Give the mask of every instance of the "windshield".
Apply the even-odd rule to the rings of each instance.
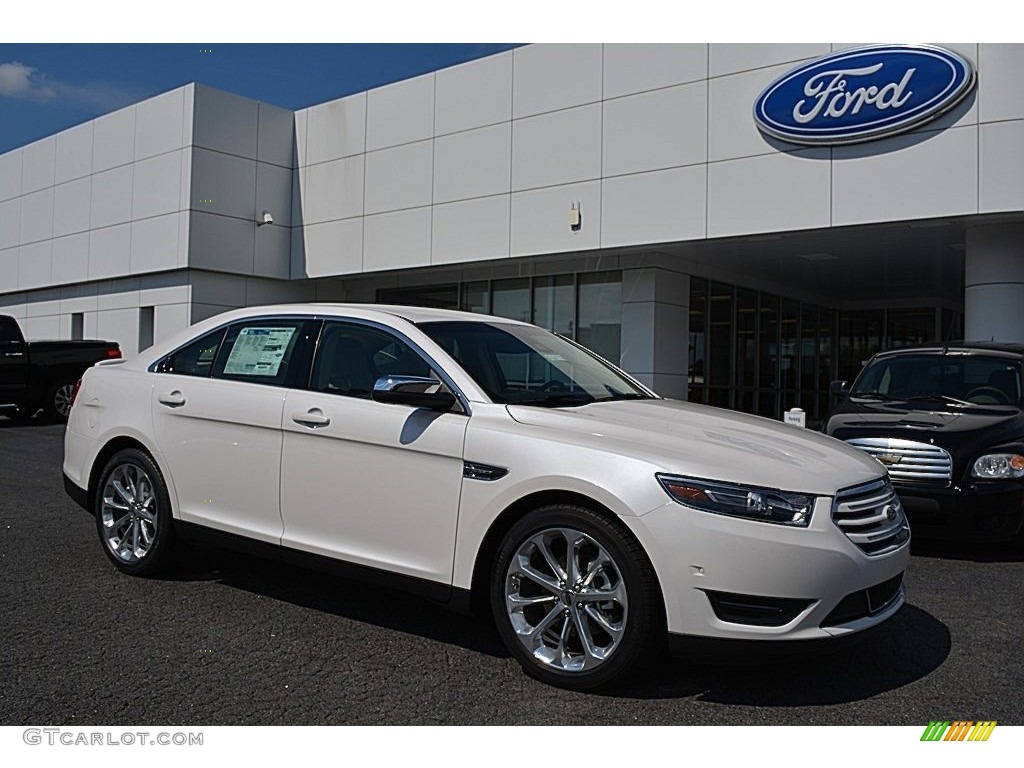
[[[552,406],[571,406],[600,401],[651,398],[648,394],[633,384],[620,372],[564,338],[532,326],[465,321],[423,323],[419,327],[450,354],[495,403]]]
[[[881,358],[868,365],[858,378],[851,392],[851,396],[869,399],[911,401],[939,401],[952,405],[1011,405],[1020,407],[1022,395],[1020,362],[1008,358],[976,355],[921,353]]]

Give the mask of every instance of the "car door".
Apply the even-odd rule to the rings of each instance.
[[[285,400],[281,498],[284,523],[283,545],[434,582],[450,584],[463,468],[463,444],[469,415],[464,411],[443,413],[404,405],[379,403],[370,398],[377,377],[387,375],[431,376],[434,367],[411,342],[390,329],[368,322],[329,320],[324,324],[308,389],[289,391]]]
[[[307,367],[320,322],[301,319],[256,318],[244,320],[206,335],[157,363],[152,398],[153,434],[173,481],[180,519],[267,542],[279,543],[282,531],[279,497],[279,478],[282,440],[281,420],[287,386]]]
[[[17,405],[22,401],[28,376],[28,358],[25,344],[16,320],[7,316],[0,316],[0,406]]]

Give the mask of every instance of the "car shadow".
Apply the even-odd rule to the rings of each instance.
[[[386,587],[370,586],[358,581],[236,552],[198,545],[189,545],[178,560],[176,567],[161,579],[176,581],[209,581],[324,613],[461,647],[496,658],[510,657],[492,624],[479,618],[456,613],[437,603]]]
[[[663,658],[627,685],[597,694],[617,698],[647,699],[695,698],[712,703],[751,706],[794,706],[838,704],[866,699],[917,681],[938,668],[950,654],[951,644],[949,629],[927,611],[907,604],[888,622],[832,651],[805,653],[798,649],[782,658],[766,660],[753,653],[726,663]],[[453,645],[500,659],[510,658],[490,620],[457,614],[432,602],[402,593],[239,553],[192,546],[180,557],[178,566],[166,580],[211,581],[320,612]]]
[[[969,543],[953,541],[943,541],[914,538],[911,545],[914,556],[936,559],[943,559],[983,563],[1024,562],[1024,551],[1006,543]]]
[[[925,677],[938,668],[951,653],[951,637],[948,628],[929,613],[915,606],[905,605],[893,618],[864,636],[831,651],[809,655],[795,650],[785,658],[758,661],[755,654],[742,661],[703,663],[673,659],[659,671],[607,695],[645,699],[666,699],[695,696],[700,701],[729,705],[787,707],[834,705],[860,701],[905,686]]]

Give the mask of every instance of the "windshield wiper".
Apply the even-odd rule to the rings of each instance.
[[[593,402],[604,402],[615,401],[634,400],[651,399],[649,396],[641,393],[625,393],[617,392],[609,396],[596,398]]]
[[[936,393],[915,396],[906,398],[907,402],[916,401],[939,400],[946,402],[963,406],[975,406],[979,404],[973,403],[950,396]]]
[[[851,392],[850,396],[851,398],[874,399],[885,401],[894,401],[900,399],[879,391],[870,391],[868,392]]]

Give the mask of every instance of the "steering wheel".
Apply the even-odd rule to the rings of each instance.
[[[980,395],[990,400],[994,400],[994,404],[1004,405],[1009,404],[1009,399],[1003,391],[995,387],[989,386],[980,386],[971,390],[965,395],[965,399],[973,402],[972,397],[976,395]],[[984,404],[984,400],[978,404]]]
[[[569,391],[564,383],[553,379],[546,382],[536,389],[538,392],[553,393]]]

